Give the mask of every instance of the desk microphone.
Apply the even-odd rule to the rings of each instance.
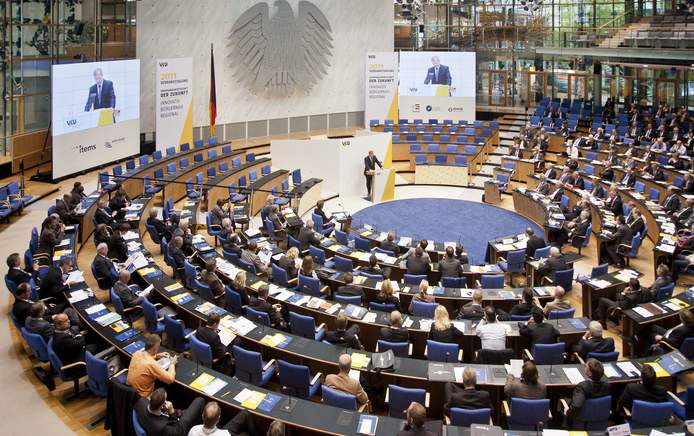
[[[543,428],[544,424],[543,421],[539,421],[536,426],[537,432],[536,431],[537,436],[541,436],[543,432]]]
[[[447,363],[451,361],[449,359],[450,353],[451,352],[446,351],[446,358],[445,362]]]

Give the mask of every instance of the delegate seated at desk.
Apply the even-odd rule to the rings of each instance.
[[[396,310],[390,313],[389,318],[389,326],[383,327],[380,330],[379,340],[397,343],[408,342],[409,340],[409,329],[402,327],[402,314]]]
[[[424,257],[424,252],[420,246],[415,248],[414,255],[407,258],[406,263],[406,268],[407,274],[416,275],[424,275],[428,274],[431,269],[430,261],[428,258],[428,256]]]
[[[601,353],[614,352],[615,348],[614,339],[603,337],[603,327],[598,321],[591,321],[588,326],[588,330],[581,339],[578,344],[574,345],[572,351],[577,354],[583,359],[586,360],[589,353]]]
[[[531,348],[537,344],[551,344],[556,343],[560,333],[554,324],[549,323],[544,321],[544,315],[540,312],[535,312],[527,323],[519,322],[519,333],[520,335],[529,339]]]
[[[189,407],[181,411],[180,415],[177,414],[171,402],[167,401],[167,394],[165,388],[157,388],[149,398],[141,397],[134,406],[138,421],[147,434],[167,436],[186,436],[191,428],[199,419],[204,406],[205,401],[200,397],[196,397],[192,402]]]
[[[485,316],[477,325],[475,332],[480,339],[481,343],[481,349],[486,350],[506,350],[506,336],[511,333],[512,329],[508,324],[498,322],[496,313],[493,307],[487,306],[484,311]]]
[[[574,389],[570,402],[568,404],[569,408],[567,412],[567,423],[570,428],[573,423],[573,417],[579,414],[584,405],[586,400],[590,399],[603,397],[610,394],[610,387],[607,381],[603,380],[604,370],[602,363],[596,359],[590,357],[585,365],[586,380],[581,381]]]
[[[449,317],[447,309],[443,305],[438,305],[435,310],[434,315],[434,321],[431,325],[427,338],[434,341],[449,343],[457,343],[457,338],[463,335],[453,325]]]
[[[632,277],[624,290],[616,296],[616,301],[602,296],[598,301],[596,309],[593,312],[593,319],[599,322],[604,328],[606,326],[607,317],[615,317],[615,309],[618,308],[623,311],[631,309],[640,304],[651,301],[652,296],[648,289],[641,286],[637,278]],[[617,322],[616,317],[613,321]]]
[[[656,352],[664,353],[672,349],[677,349],[681,346],[685,339],[694,337],[694,315],[691,309],[682,309],[679,313],[680,324],[668,330],[658,325],[652,325],[651,332],[654,343],[652,347]]]
[[[643,365],[641,369],[641,383],[628,383],[618,400],[617,408],[623,416],[623,409],[625,408],[630,411],[635,400],[658,403],[667,402],[669,397],[666,389],[656,383],[656,373],[652,366],[648,365]]]
[[[408,308],[409,313],[414,314],[414,301],[420,302],[427,303],[435,303],[435,297],[428,293],[429,288],[429,284],[427,280],[422,280],[419,285],[419,292],[412,297],[410,304]]]
[[[340,295],[343,296],[358,296],[361,298],[361,302],[364,303],[365,301],[365,294],[362,288],[353,284],[353,276],[352,272],[346,272],[343,276],[344,285],[339,286],[336,291],[336,296]]]
[[[631,228],[626,223],[623,215],[619,215],[617,218],[617,228],[616,232],[603,234],[604,240],[601,246],[600,261],[602,263],[607,263],[616,265],[619,268],[623,268],[623,262],[617,251],[620,245],[631,245],[633,234]]]
[[[489,392],[476,389],[476,371],[470,367],[466,367],[463,371],[463,384],[462,388],[453,383],[446,383],[445,388],[445,398],[447,399],[444,405],[445,415],[450,416],[450,412],[451,408],[475,409],[488,408],[492,409]]]
[[[563,255],[558,247],[550,247],[550,249],[548,258],[541,262],[537,270],[536,278],[541,281],[542,278],[546,276],[551,276],[554,272],[563,270],[567,269],[567,265]]]
[[[359,327],[356,323],[348,327],[348,319],[343,310],[337,316],[335,320],[335,330],[327,331],[325,335],[325,341],[326,341],[332,344],[339,345],[355,349],[363,349],[358,336],[360,331]]]
[[[572,307],[570,300],[566,296],[566,292],[563,287],[559,286],[554,287],[553,295],[554,297],[552,301],[546,303],[543,309],[544,316],[549,317],[550,312],[554,311],[570,309]]]
[[[144,339],[144,349],[137,351],[132,355],[128,371],[127,380],[127,384],[137,390],[141,397],[149,398],[152,394],[154,390],[154,385],[157,380],[166,384],[170,384],[175,381],[176,373],[176,365],[178,356],[170,357],[168,353],[159,353],[161,338],[155,334],[147,334]],[[156,360],[168,357],[171,361],[167,369],[162,368]]]
[[[507,399],[513,398],[534,399],[546,399],[546,387],[544,383],[539,380],[539,375],[536,364],[531,360],[523,362],[521,376],[519,380],[511,373],[508,374],[504,388],[504,393]]]
[[[482,319],[484,316],[484,309],[482,305],[483,297],[483,292],[479,289],[473,290],[472,301],[464,305],[461,309],[458,315],[457,319],[473,320],[473,321]]]
[[[370,404],[369,399],[360,382],[351,378],[349,375],[352,361],[350,354],[343,354],[339,356],[338,364],[339,374],[330,374],[326,376],[324,385],[330,388],[355,396],[359,406],[366,405],[365,412],[370,412]]]

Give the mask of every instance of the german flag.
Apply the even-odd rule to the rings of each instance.
[[[215,126],[217,113],[216,102],[216,84],[215,75],[214,56],[213,47],[211,44],[211,70],[210,85],[209,108],[210,128],[209,133],[210,137],[215,135]]]

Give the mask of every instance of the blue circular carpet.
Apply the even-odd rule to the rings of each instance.
[[[471,263],[483,263],[488,241],[504,236],[522,233],[530,225],[539,236],[543,236],[543,230],[530,220],[514,212],[477,202],[439,198],[422,198],[398,200],[377,204],[358,211],[353,216],[353,226],[368,224],[381,231],[395,231],[397,235],[443,242],[461,242],[469,255]]]

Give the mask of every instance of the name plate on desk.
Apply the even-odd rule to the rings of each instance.
[[[621,425],[617,425],[613,426],[607,428],[607,432],[609,436],[630,436],[631,434],[630,424],[621,424]]]

